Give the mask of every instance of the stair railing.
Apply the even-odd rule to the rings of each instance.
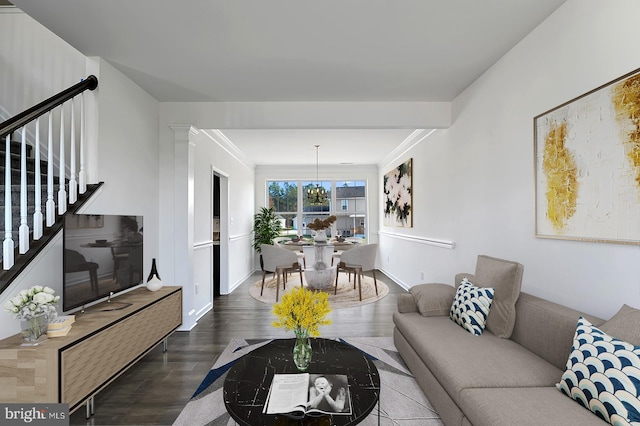
[[[85,194],[87,187],[84,165],[85,137],[84,132],[85,126],[83,93],[87,90],[94,90],[98,84],[97,78],[91,75],[79,83],[30,108],[0,124],[0,141],[5,138],[5,179],[4,186],[5,200],[4,235],[2,255],[2,266],[4,270],[10,269],[15,263],[13,233],[11,143],[13,133],[21,131],[20,166],[20,223],[18,231],[19,245],[19,254],[25,254],[29,249],[31,231],[28,224],[27,151],[27,125],[35,124],[35,135],[33,144],[35,160],[34,171],[34,190],[35,210],[33,214],[33,240],[39,240],[43,234],[43,221],[48,228],[54,225],[56,217],[56,203],[54,199],[54,137],[53,110],[60,107],[60,124],[58,168],[59,179],[57,197],[57,213],[62,216],[67,210],[68,203],[73,204],[78,200],[78,193]],[[41,204],[42,187],[40,163],[41,159],[40,117],[48,114],[47,157],[47,199],[45,204],[46,220],[44,222]],[[76,171],[77,158],[76,151],[76,132],[74,100],[79,94],[80,110],[80,171]],[[64,109],[65,103],[70,105],[69,158],[71,170],[66,169],[65,143],[66,145]],[[69,192],[65,189],[68,176]]]

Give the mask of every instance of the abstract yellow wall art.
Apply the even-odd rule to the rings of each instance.
[[[578,194],[577,171],[576,163],[572,154],[565,146],[567,123],[552,123],[544,141],[543,170],[547,180],[546,190],[547,217],[556,231],[561,232],[571,217],[575,214]]]
[[[628,244],[640,244],[640,68],[533,118],[534,120],[535,194],[535,233],[536,237]]]

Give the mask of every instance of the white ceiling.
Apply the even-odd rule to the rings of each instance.
[[[451,101],[566,0],[553,0],[193,0],[174,2],[151,0],[54,0],[13,0],[16,5],[85,55],[102,57],[161,102],[178,101]],[[354,161],[358,156],[367,155],[366,164],[376,164],[404,140],[411,130],[368,130],[360,134],[352,130],[299,131],[301,130],[243,130],[223,131],[255,164],[274,164],[274,154],[284,151],[304,153],[306,159],[310,150],[315,163],[315,145],[338,144],[343,156],[335,156],[335,160]],[[290,157],[292,163],[300,164],[300,158]],[[275,143],[282,144],[279,149],[272,148]],[[282,164],[281,154],[275,164]]]

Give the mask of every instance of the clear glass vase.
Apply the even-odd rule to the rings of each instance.
[[[41,314],[31,318],[22,320],[21,323],[21,331],[24,344],[31,345],[37,344],[43,341],[47,340],[48,316],[47,314]]]
[[[312,357],[312,351],[310,339],[308,332],[304,331],[300,331],[295,333],[296,337],[293,352],[293,359],[296,366],[300,371],[306,371],[310,364]]]

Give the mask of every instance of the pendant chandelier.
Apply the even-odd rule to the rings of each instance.
[[[319,145],[315,145],[316,149],[316,182],[315,187],[309,188],[307,191],[307,198],[308,202],[312,205],[322,205],[326,203],[327,199],[327,194],[325,189],[321,186],[319,182],[318,165],[318,151]]]

